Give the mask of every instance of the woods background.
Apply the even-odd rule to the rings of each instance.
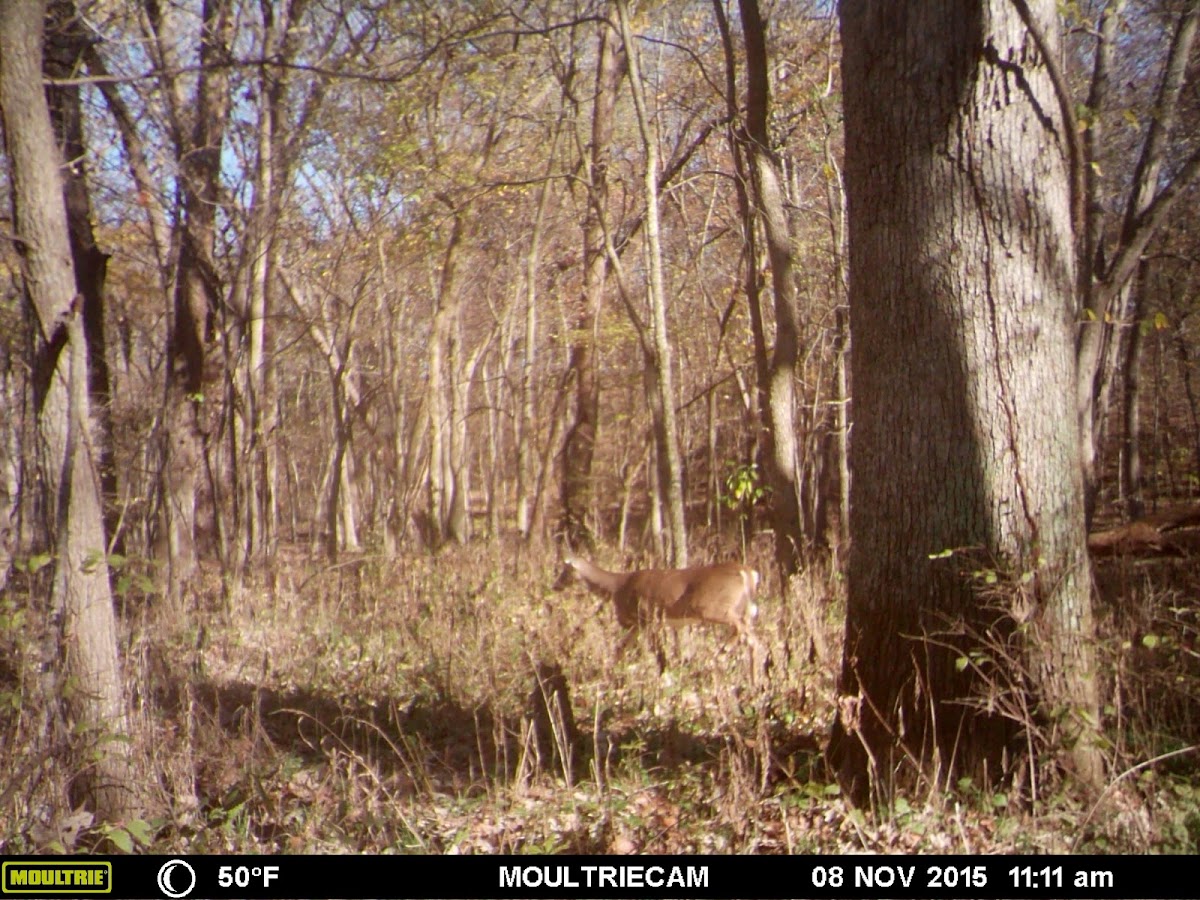
[[[1187,562],[1200,476],[1195,174],[1200,170],[1194,43],[1200,4],[1178,0],[947,3],[779,2],[345,2],[341,0],[0,2],[0,96],[5,142],[0,254],[0,691],[11,772],[0,774],[0,838],[6,851],[112,845],[125,849],[710,850],[912,849],[902,831],[969,852],[984,849],[1193,849],[1198,814],[1186,767],[1195,743],[1195,576]],[[761,570],[772,678],[757,689],[710,635],[689,636],[668,675],[612,661],[613,614],[578,596],[547,593],[562,547],[624,569],[739,559]],[[955,835],[943,820],[955,791],[972,810]]]

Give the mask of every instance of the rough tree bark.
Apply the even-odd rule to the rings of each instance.
[[[1006,747],[1021,724],[978,696],[987,679],[999,677],[1029,696],[1038,716],[1059,723],[1059,758],[1083,784],[1096,787],[1104,773],[1095,733],[1099,717],[1074,384],[1073,294],[1076,263],[1063,121],[1042,55],[1011,0],[966,4],[953,0],[845,0],[841,6],[850,242],[850,303],[855,407],[847,627],[839,706],[829,759],[853,797],[865,801],[871,787],[886,791],[906,776],[906,759],[945,785],[964,773],[980,782],[1000,776]],[[973,662],[961,673],[955,664],[988,639],[1015,649],[1021,663],[1005,674]],[[1032,12],[1044,35],[1054,35],[1055,3],[1038,0]],[[980,571],[994,571],[998,584],[989,586]]]
[[[67,222],[74,266],[76,291],[82,298],[84,331],[88,344],[90,401],[98,430],[98,460],[103,500],[106,539],[117,552],[122,552],[121,536],[117,533],[120,514],[118,507],[118,482],[114,458],[111,408],[112,390],[106,351],[104,290],[109,256],[97,244],[92,226],[92,210],[83,164],[86,153],[80,90],[77,85],[51,85],[47,90],[52,124],[61,150],[59,158],[68,161],[63,171]],[[50,7],[51,30],[44,52],[44,70],[50,78],[67,78],[73,76],[83,61],[88,40],[72,3],[67,0],[56,0]]]
[[[105,821],[123,820],[134,814],[138,803],[129,750],[128,727],[114,613],[106,563],[98,459],[88,392],[89,368],[82,299],[77,296],[58,157],[42,80],[42,51],[45,4],[28,0],[5,0],[0,3],[0,109],[12,178],[14,218],[26,292],[35,322],[34,372],[44,509],[55,559],[49,619],[61,631],[60,660],[45,660],[52,699],[64,701],[79,773],[72,785],[72,801],[88,805]]]

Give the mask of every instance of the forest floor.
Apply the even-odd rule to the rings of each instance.
[[[553,593],[554,554],[483,542],[390,561],[368,554],[325,565],[298,551],[240,586],[202,577],[180,611],[123,593],[127,677],[134,689],[136,751],[152,771],[154,815],[129,838],[159,853],[281,852],[886,853],[1196,852],[1200,830],[1197,744],[1200,740],[1200,574],[1187,558],[1101,561],[1099,617],[1113,783],[1101,815],[1053,778],[1004,794],[961,783],[949,791],[933,778],[870,813],[848,807],[821,756],[834,716],[844,600],[839,578],[810,569],[783,595],[772,577],[760,595],[757,628],[772,653],[769,678],[752,681],[747,652],[715,630],[692,626],[668,647],[664,674],[645,644],[615,660],[619,634],[610,606],[580,589]],[[55,804],[52,780],[14,772],[0,788],[0,852],[88,849],[103,833]],[[36,711],[18,706],[0,713],[5,752],[21,759],[20,742],[35,732]],[[7,692],[20,673],[7,670],[0,686]],[[599,561],[622,567],[616,556],[601,552]]]

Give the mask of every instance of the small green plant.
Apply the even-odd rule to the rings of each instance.
[[[33,575],[52,562],[53,557],[47,553],[41,553],[29,557],[28,560],[13,560],[13,567],[15,571]]]
[[[746,514],[761,502],[769,492],[769,488],[762,483],[760,468],[757,463],[734,464],[724,481],[726,493],[722,495],[722,501],[729,509]]]
[[[746,550],[746,526],[755,509],[769,493],[770,487],[763,483],[760,468],[757,463],[731,463],[731,469],[724,480],[725,490],[720,499],[726,507],[738,514],[740,528],[743,556]]]
[[[147,822],[141,819],[135,819],[122,825],[107,823],[101,823],[96,827],[95,832],[102,840],[107,842],[123,853],[133,853],[138,846],[145,848],[152,844],[154,837],[154,828]]]

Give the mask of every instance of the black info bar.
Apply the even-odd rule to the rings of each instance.
[[[1194,857],[1100,856],[837,855],[809,856],[440,856],[402,855],[376,856],[132,856],[2,857],[0,898],[107,897],[117,900],[207,898],[318,900],[369,898],[460,898],[582,898],[858,898],[1195,898]]]

